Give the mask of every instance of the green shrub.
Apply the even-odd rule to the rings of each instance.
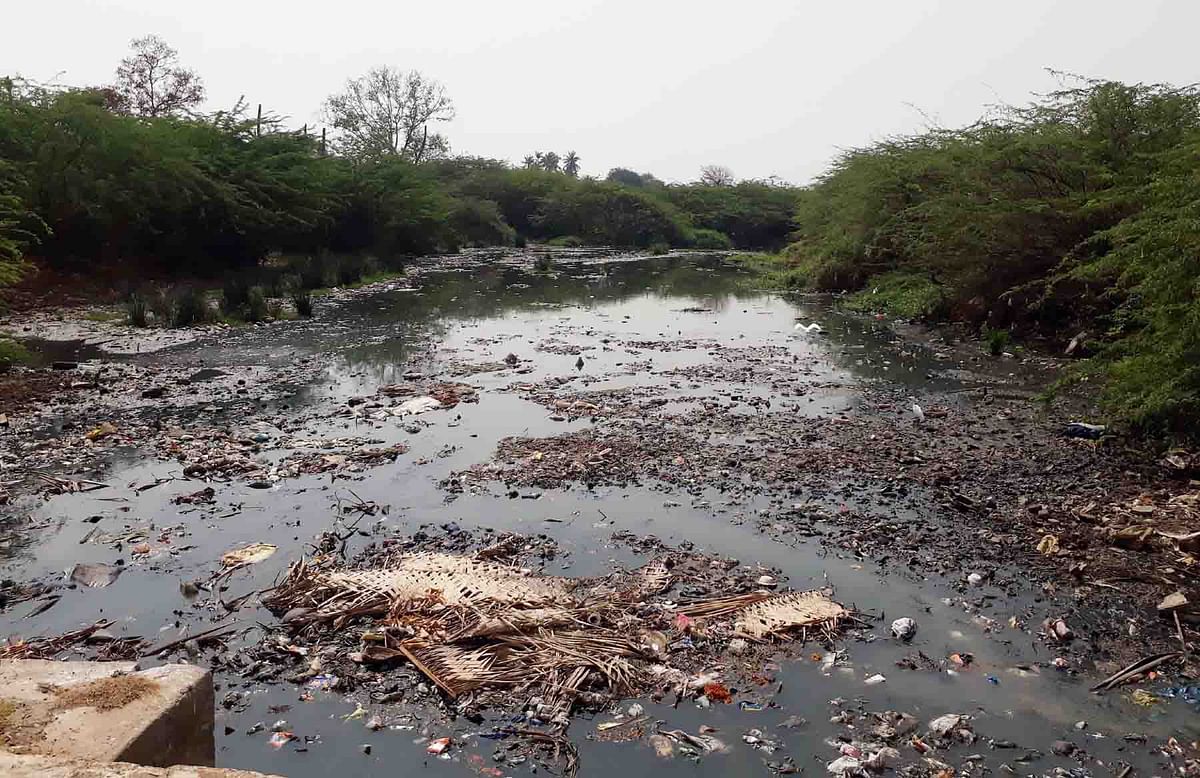
[[[222,288],[221,309],[228,316],[240,316],[248,304],[250,285],[248,278],[242,273],[233,272],[228,274]]]
[[[670,245],[663,241],[657,241],[652,243],[648,246],[647,251],[650,255],[664,255],[669,253],[671,249]]]
[[[729,237],[723,233],[713,229],[697,228],[690,233],[689,243],[693,248],[713,250],[727,250],[733,248],[733,244]]]
[[[1010,341],[1010,334],[1008,330],[985,328],[984,335],[988,351],[993,356],[1002,356]]]
[[[191,286],[185,286],[175,290],[170,299],[171,312],[169,321],[172,327],[178,328],[206,322],[209,318],[211,313],[206,295],[202,290]]]
[[[149,326],[150,308],[149,302],[143,294],[135,292],[131,294],[127,302],[126,311],[128,323],[136,327],[144,328]]]
[[[267,299],[266,294],[263,288],[259,286],[253,286],[248,291],[245,317],[248,322],[260,322],[267,321],[270,317],[270,312]]]
[[[0,372],[7,371],[15,364],[19,364],[32,362],[33,356],[22,344],[10,338],[0,337]]]
[[[553,237],[546,243],[551,246],[565,248],[579,248],[585,245],[583,239],[573,235]]]
[[[365,262],[361,256],[343,256],[338,258],[336,265],[336,283],[340,286],[352,286],[363,278],[365,274]]]
[[[307,290],[298,290],[292,291],[291,298],[292,302],[298,316],[305,318],[310,318],[313,314],[313,299],[311,293]]]
[[[885,312],[902,318],[915,319],[933,316],[943,310],[945,305],[945,290],[925,274],[905,271],[894,271],[869,278],[867,282],[867,288],[848,299],[844,304],[848,309],[864,312]]]
[[[316,289],[332,286],[336,277],[330,260],[326,254],[307,257],[300,261],[297,268],[302,287],[306,289]]]

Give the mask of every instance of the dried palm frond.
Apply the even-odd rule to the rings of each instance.
[[[669,588],[673,580],[671,569],[666,559],[655,559],[635,570],[628,576],[624,586],[617,593],[617,598],[623,601],[632,602],[639,602],[652,595],[657,594]]]
[[[507,609],[490,615],[480,614],[478,621],[453,636],[451,640],[459,640],[517,634],[545,628],[563,627],[578,624],[587,625],[585,612],[562,608],[535,608],[533,609]]]
[[[386,608],[398,600],[423,600],[435,595],[448,605],[478,606],[487,603],[501,603],[528,608],[575,603],[571,593],[577,582],[570,579],[528,575],[511,567],[443,553],[425,553],[399,557],[384,569],[340,571],[315,570],[301,563],[293,567],[284,583],[278,587],[268,603],[273,607],[294,607],[302,605],[319,609],[323,613],[338,613],[349,610],[360,611],[377,606]]]
[[[746,637],[757,639],[782,635],[792,630],[813,627],[833,627],[851,615],[845,608],[818,591],[792,592],[773,596],[740,609],[736,614],[735,632]]]
[[[749,606],[769,599],[774,595],[760,591],[680,604],[676,612],[692,618],[715,618],[737,612]]]
[[[454,645],[436,644],[414,639],[400,643],[398,648],[416,667],[449,695],[455,697],[486,685],[509,685],[520,683],[523,679],[500,661],[500,653],[495,646],[472,648]]]
[[[90,626],[51,637],[35,638],[27,641],[21,640],[0,644],[0,660],[25,659],[52,659],[64,650],[83,642],[98,630],[108,628],[112,621],[102,620]]]

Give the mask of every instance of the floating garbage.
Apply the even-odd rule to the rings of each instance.
[[[119,566],[102,563],[94,564],[76,564],[70,572],[69,577],[72,582],[91,588],[100,588],[108,586],[118,579],[124,568]]]
[[[915,636],[917,629],[917,624],[912,618],[904,617],[893,621],[891,625],[891,631],[894,637],[903,641],[909,641]]]
[[[690,693],[701,704],[734,702],[731,691],[715,674],[695,673],[735,640],[765,642],[777,638],[833,638],[853,614],[821,592],[720,592],[721,583],[743,588],[749,584],[715,571],[710,557],[680,552],[657,558],[639,568],[589,580],[542,575],[489,558],[425,551],[392,558],[383,567],[346,568],[330,557],[299,561],[264,601],[276,614],[287,614],[289,627],[333,635],[345,630],[345,616],[353,615],[365,642],[355,659],[366,664],[406,659],[451,698],[471,694],[479,705],[511,706],[511,688],[522,687],[541,700],[537,718],[563,726],[580,696],[591,702],[639,696],[661,686],[660,678],[673,679],[679,694]],[[701,621],[707,640],[686,651],[668,652],[666,632]],[[662,594],[677,582],[702,582],[713,597],[669,604]],[[309,689],[330,689],[337,685],[337,676],[321,676],[308,680]],[[685,671],[668,665],[672,662],[687,662]]]
[[[232,550],[222,555],[221,562],[226,567],[254,564],[265,560],[274,554],[277,549],[275,545],[263,543],[254,543],[244,547]]]

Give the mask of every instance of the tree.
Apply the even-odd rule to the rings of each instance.
[[[701,168],[700,183],[706,186],[732,186],[735,181],[733,172],[727,167],[716,165],[708,165]]]
[[[542,168],[548,172],[559,172],[559,168],[561,157],[556,153],[552,151],[541,154],[541,162]]]
[[[605,180],[612,183],[617,183],[629,186],[639,187],[643,185],[643,176],[633,170],[622,168],[613,168],[608,173]]]
[[[356,159],[397,156],[414,163],[445,156],[450,148],[445,136],[429,131],[429,123],[450,121],[455,115],[454,105],[441,84],[415,70],[403,71],[389,67],[374,67],[364,76],[347,81],[344,91],[329,97],[323,106],[326,118],[339,134],[336,144],[342,153]]]
[[[573,150],[567,152],[562,161],[562,172],[573,178],[577,178],[580,170],[580,159],[577,153]]]
[[[158,36],[149,35],[131,41],[132,54],[122,60],[116,71],[116,83],[113,88],[113,97],[110,101],[115,109],[143,117],[158,117],[186,113],[203,101],[205,94],[203,82],[195,72],[180,65],[177,52]]]

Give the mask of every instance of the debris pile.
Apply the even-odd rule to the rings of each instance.
[[[373,566],[350,570],[323,557],[294,563],[285,579],[264,601],[299,636],[316,640],[356,635],[360,646],[350,659],[373,666],[405,659],[450,697],[474,706],[508,707],[519,693],[534,699],[538,718],[565,729],[575,705],[594,707],[628,696],[705,693],[702,670],[730,651],[730,642],[763,644],[776,639],[833,639],[838,629],[856,620],[851,612],[819,591],[777,593],[751,589],[742,578],[725,575],[721,564],[699,554],[676,552],[655,559],[639,568],[596,578],[569,578],[544,575],[485,557],[425,551],[394,555]],[[678,587],[681,592],[700,588],[713,596],[678,603],[669,596]]]

